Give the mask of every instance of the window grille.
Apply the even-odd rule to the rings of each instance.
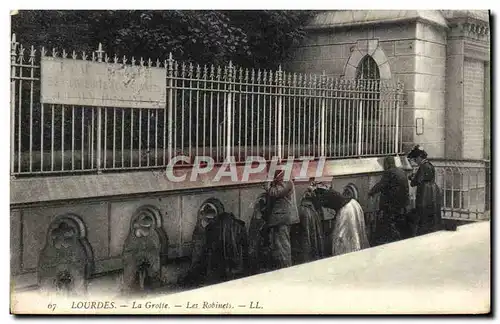
[[[378,65],[375,61],[370,55],[366,55],[361,61],[356,72],[356,79],[361,80],[380,80],[380,72],[378,66]]]

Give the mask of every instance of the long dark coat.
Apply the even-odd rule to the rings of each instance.
[[[390,156],[384,160],[384,171],[381,179],[369,192],[370,196],[380,193],[379,204],[379,212],[383,216],[379,218],[377,225],[377,230],[371,239],[372,245],[377,245],[397,241],[404,236],[400,233],[401,225],[406,225],[405,215],[407,212],[407,208],[410,202],[409,195],[409,182],[406,174],[404,170],[395,166],[394,157]]]
[[[420,165],[415,175],[412,177],[410,185],[417,188],[415,205],[418,221],[418,225],[417,234],[421,235],[441,229],[442,225],[442,217],[441,213],[442,201],[442,193],[435,180],[435,168],[428,160],[424,160]]]
[[[208,280],[216,282],[235,279],[243,276],[247,273],[248,259],[248,238],[245,223],[237,218],[231,213],[222,213],[217,217],[216,221],[210,224],[207,228],[207,247],[206,251],[207,255],[206,261],[207,273]]]
[[[270,228],[268,224],[275,200],[266,193],[262,193],[258,197],[254,206],[252,217],[250,221],[249,232],[248,236],[249,240],[249,255],[248,274],[256,274],[272,270],[272,265],[270,233]]]
[[[407,176],[404,170],[393,165],[389,165],[383,172],[381,180],[370,190],[369,194],[372,195],[380,192],[379,209],[382,211],[392,213],[395,211],[405,208],[409,205],[409,186]]]
[[[304,263],[320,259],[326,256],[324,247],[325,241],[323,230],[322,221],[320,214],[319,205],[315,205],[312,197],[304,197],[300,203],[299,210],[300,223],[298,232],[299,250],[297,259],[298,263]]]
[[[231,213],[221,213],[210,223],[204,229],[200,226],[195,227],[193,235],[193,247],[192,264],[186,276],[181,280],[181,284],[193,285],[217,283],[222,281],[235,279],[246,275],[248,264],[248,238],[244,222],[238,219]]]

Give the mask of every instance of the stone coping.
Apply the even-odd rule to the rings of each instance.
[[[400,23],[418,20],[443,27],[447,27],[446,19],[443,16],[438,10],[332,10],[319,13],[319,14],[314,17],[306,28],[307,29],[316,29],[333,28],[368,25],[384,23]]]
[[[229,188],[243,185],[260,184],[267,180],[267,173],[263,172],[252,174],[247,181],[233,181],[228,177],[224,177],[219,181],[213,181],[218,170],[214,168],[212,172],[201,174],[197,177],[197,181],[192,181],[173,182],[168,179],[164,171],[134,171],[126,172],[39,177],[27,178],[18,178],[10,180],[10,201],[11,207],[59,201],[89,199],[158,193],[163,192],[175,193],[189,191],[196,191],[202,189]],[[333,177],[353,176],[370,173],[383,172],[383,157],[372,157],[368,158],[361,158],[326,160],[321,180],[331,179]],[[316,177],[316,169],[319,161],[310,161],[306,176],[301,178],[295,177],[294,182],[307,182],[312,177]],[[410,165],[406,157],[396,157],[396,165],[411,169]],[[185,174],[189,180],[191,169],[173,169],[176,176]],[[302,162],[295,162],[293,168],[293,174],[299,174]],[[240,180],[243,166],[236,166]]]

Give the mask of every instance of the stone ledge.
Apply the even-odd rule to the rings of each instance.
[[[459,160],[434,159],[430,159],[434,166],[439,167],[451,167],[472,168],[483,168],[487,166],[488,162],[489,161],[483,160],[469,160],[465,159]]]
[[[341,28],[359,26],[365,26],[387,24],[398,24],[411,23],[416,21],[425,23],[446,28],[447,24],[442,15],[432,10],[344,10],[331,10],[320,13],[316,16],[309,25],[304,28],[307,30],[315,30]]]
[[[490,47],[486,44],[482,44],[478,42],[465,41],[464,44],[464,54],[466,57],[475,59],[483,61],[490,61]]]
[[[82,199],[91,199],[132,195],[150,194],[161,192],[170,192],[174,193],[204,189],[239,187],[243,185],[259,184],[266,181],[267,173],[263,172],[250,175],[249,180],[244,182],[234,182],[225,177],[218,181],[214,181],[218,168],[208,173],[199,175],[196,181],[170,182],[163,171],[136,171],[117,173],[108,173],[84,175],[58,176],[13,179],[10,183],[10,203],[11,207],[41,203]],[[326,161],[322,177],[338,177],[379,172],[383,171],[383,157],[374,157],[372,158],[357,158],[333,160]],[[295,181],[306,181],[311,177],[316,177],[317,161],[311,161],[305,177],[301,179],[295,177]],[[186,175],[188,180],[191,174],[191,169],[175,169],[175,176]],[[301,167],[300,162],[294,162],[293,173],[298,175]],[[408,165],[406,158],[396,158],[397,165]],[[240,180],[244,166],[236,166]]]

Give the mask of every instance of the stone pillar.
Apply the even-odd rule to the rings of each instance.
[[[489,66],[490,56],[489,23],[486,17],[476,18],[470,12],[464,15],[459,15],[448,20],[450,28],[448,34],[446,90],[446,158],[459,160],[468,159],[479,160],[489,157],[490,115],[489,109],[490,101],[489,97],[490,87]],[[483,172],[475,173],[469,170],[453,177],[453,186],[444,189],[445,196],[450,197],[446,205],[456,208],[473,210],[482,212],[488,203],[486,196],[489,191],[486,174]],[[451,201],[452,194],[456,197],[463,192],[468,198]],[[472,213],[470,217],[478,216]]]
[[[446,100],[445,123],[445,156],[450,159],[460,159],[463,151],[463,144],[461,139],[463,138],[463,106],[464,102],[463,83],[463,69],[464,65],[463,40],[459,39],[449,39],[447,47],[446,68]]]
[[[490,67],[490,61],[485,62],[484,85],[484,97],[485,95],[484,102],[484,157],[487,161],[491,159],[490,144],[491,146],[491,129],[490,125],[491,121],[491,101],[490,97],[491,93],[491,88]]]
[[[442,26],[431,25],[423,22],[418,22],[416,30],[415,51],[414,80],[414,92],[412,92],[414,98],[413,143],[422,145],[428,153],[431,158],[445,158],[445,107],[446,41],[446,29]]]
[[[489,81],[489,39],[488,22],[462,18],[458,20],[451,20],[448,35],[447,57],[446,68],[446,100],[445,131],[446,135],[445,156],[452,159],[482,159],[489,154],[486,147],[489,147]]]

